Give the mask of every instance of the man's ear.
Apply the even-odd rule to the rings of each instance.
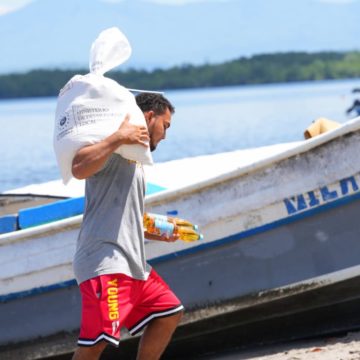
[[[148,125],[150,124],[152,119],[154,119],[155,112],[153,110],[149,110],[151,111],[144,112],[144,116],[147,124]]]
[[[150,125],[153,119],[155,119],[155,112],[152,110],[151,110],[144,112],[144,114],[145,120],[147,125]]]

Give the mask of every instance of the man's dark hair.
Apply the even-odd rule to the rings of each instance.
[[[174,106],[170,102],[170,101],[160,94],[143,92],[136,96],[136,102],[139,107],[143,112],[154,111],[156,115],[161,115],[165,113],[166,109],[170,109],[169,110],[172,115],[175,111]]]

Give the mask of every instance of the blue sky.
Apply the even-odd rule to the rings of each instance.
[[[47,67],[87,67],[89,49],[92,42],[101,30],[111,26],[118,26],[128,37],[133,48],[133,55],[125,66],[150,69],[185,64],[217,63],[257,54],[294,51],[343,51],[360,50],[360,30],[358,19],[360,12],[360,0],[91,0],[0,0],[0,46],[2,50],[2,60],[0,64],[0,73]]]
[[[0,8],[3,13],[6,12],[13,11],[35,0],[0,0]],[[143,1],[158,3],[173,5],[179,5],[194,2],[210,2],[214,1],[219,2],[230,1],[228,0],[145,0]],[[108,2],[117,3],[123,1],[121,0],[103,0],[104,2]]]
[[[15,11],[20,8],[34,1],[35,0],[0,0],[0,15],[10,12]],[[144,1],[164,4],[175,5],[180,5],[188,3],[201,2],[211,2],[215,1],[217,2],[230,1],[228,0],[144,0]],[[103,0],[104,2],[108,2],[117,3],[123,1],[121,0]]]
[[[0,15],[13,11],[15,11],[29,3],[33,2],[35,0],[0,0]],[[171,5],[180,5],[188,3],[201,2],[218,2],[233,1],[237,0],[144,0],[142,1],[150,2],[166,4]],[[315,0],[313,1],[328,3],[332,3],[340,5],[344,5],[360,1],[358,0]],[[112,2],[114,3],[124,1],[122,0],[102,0],[105,2]],[[297,1],[295,0],[288,0],[291,1]],[[265,0],[263,1],[269,1]]]
[[[7,13],[15,11],[32,2],[37,0],[0,0],[0,16]],[[230,1],[237,1],[235,0],[132,0],[135,1],[140,1],[152,3],[165,4],[175,6],[180,6],[185,4],[194,3],[203,3],[218,2],[218,3]],[[354,3],[359,2],[360,0],[313,0],[314,2],[334,4],[336,5],[343,6]],[[100,0],[104,2],[115,3],[119,3],[125,0]],[[303,0],[288,0],[292,2],[302,1]],[[265,2],[270,0],[264,0]]]

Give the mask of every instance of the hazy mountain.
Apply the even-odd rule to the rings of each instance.
[[[133,49],[133,56],[123,67],[149,68],[166,67],[188,63],[219,62],[253,54],[281,51],[302,50],[308,51],[329,50],[349,50],[360,49],[360,28],[357,21],[360,11],[360,3],[356,0],[339,3],[341,0],[259,0],[207,1],[176,6],[133,0],[127,0],[117,3],[107,2],[100,0],[38,0],[33,3],[15,12],[0,16],[0,45],[1,51],[0,72],[19,71],[42,67],[55,67],[70,68],[87,66],[90,45],[100,31],[108,27],[117,26],[128,36]]]

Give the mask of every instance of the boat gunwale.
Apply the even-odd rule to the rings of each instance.
[[[301,142],[293,142],[298,144],[297,145],[280,153],[256,161],[252,163],[220,175],[215,176],[209,179],[203,180],[196,183],[173,189],[165,190],[159,193],[154,194],[147,196],[147,205],[151,205],[154,206],[160,204],[166,200],[170,200],[189,195],[194,192],[226,182],[261,169],[268,166],[289,158],[305,153],[322,145],[360,130],[360,116],[349,121],[338,128],[319,135]]]

